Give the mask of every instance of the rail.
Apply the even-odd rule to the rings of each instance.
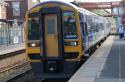
[[[27,71],[31,70],[31,68],[29,64],[29,62],[27,62],[17,65],[13,66],[2,71],[0,71],[0,82],[5,82],[14,78],[20,75],[21,74],[25,73]]]

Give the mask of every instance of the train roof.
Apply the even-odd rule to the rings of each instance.
[[[62,1],[45,1],[43,2],[38,4],[31,8],[30,10],[32,10],[32,9],[41,5],[47,4],[48,2],[48,4],[50,3],[53,4],[51,3],[58,4],[63,4],[67,6],[68,6],[72,7],[76,9],[80,8],[75,5],[71,3]]]
[[[40,7],[38,6],[51,3],[52,5],[52,3],[57,4],[64,4],[65,5],[73,8],[80,12],[82,11],[86,14],[97,16],[102,17],[94,13],[83,8],[81,8],[72,3],[61,1],[45,1],[41,3],[40,3],[37,5],[36,5],[29,10],[29,11],[36,7]]]

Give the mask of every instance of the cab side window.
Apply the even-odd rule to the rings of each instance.
[[[87,19],[86,18],[85,14],[84,16],[83,13],[79,13],[80,27],[81,25],[82,33],[85,37],[86,36],[88,35],[87,24],[87,22],[83,19]]]
[[[76,21],[75,16],[73,11],[65,11],[63,12],[64,26],[64,39],[76,39],[77,38],[77,34]]]

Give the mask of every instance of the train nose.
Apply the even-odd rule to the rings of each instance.
[[[55,61],[48,61],[46,64],[46,68],[48,72],[57,72],[58,71],[57,66],[57,62]]]
[[[62,65],[64,64],[62,64],[61,60],[46,60],[48,61],[44,61],[44,71],[47,73],[58,73],[62,72]]]

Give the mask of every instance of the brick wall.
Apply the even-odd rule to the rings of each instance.
[[[25,20],[25,15],[28,8],[28,5],[27,0],[5,0],[7,4],[8,2],[9,6],[7,6],[7,19],[12,20],[14,19]],[[13,6],[12,2],[19,2],[20,4],[20,15],[18,16],[14,16],[13,13]]]
[[[0,5],[0,19],[6,19],[6,6],[2,5]]]

